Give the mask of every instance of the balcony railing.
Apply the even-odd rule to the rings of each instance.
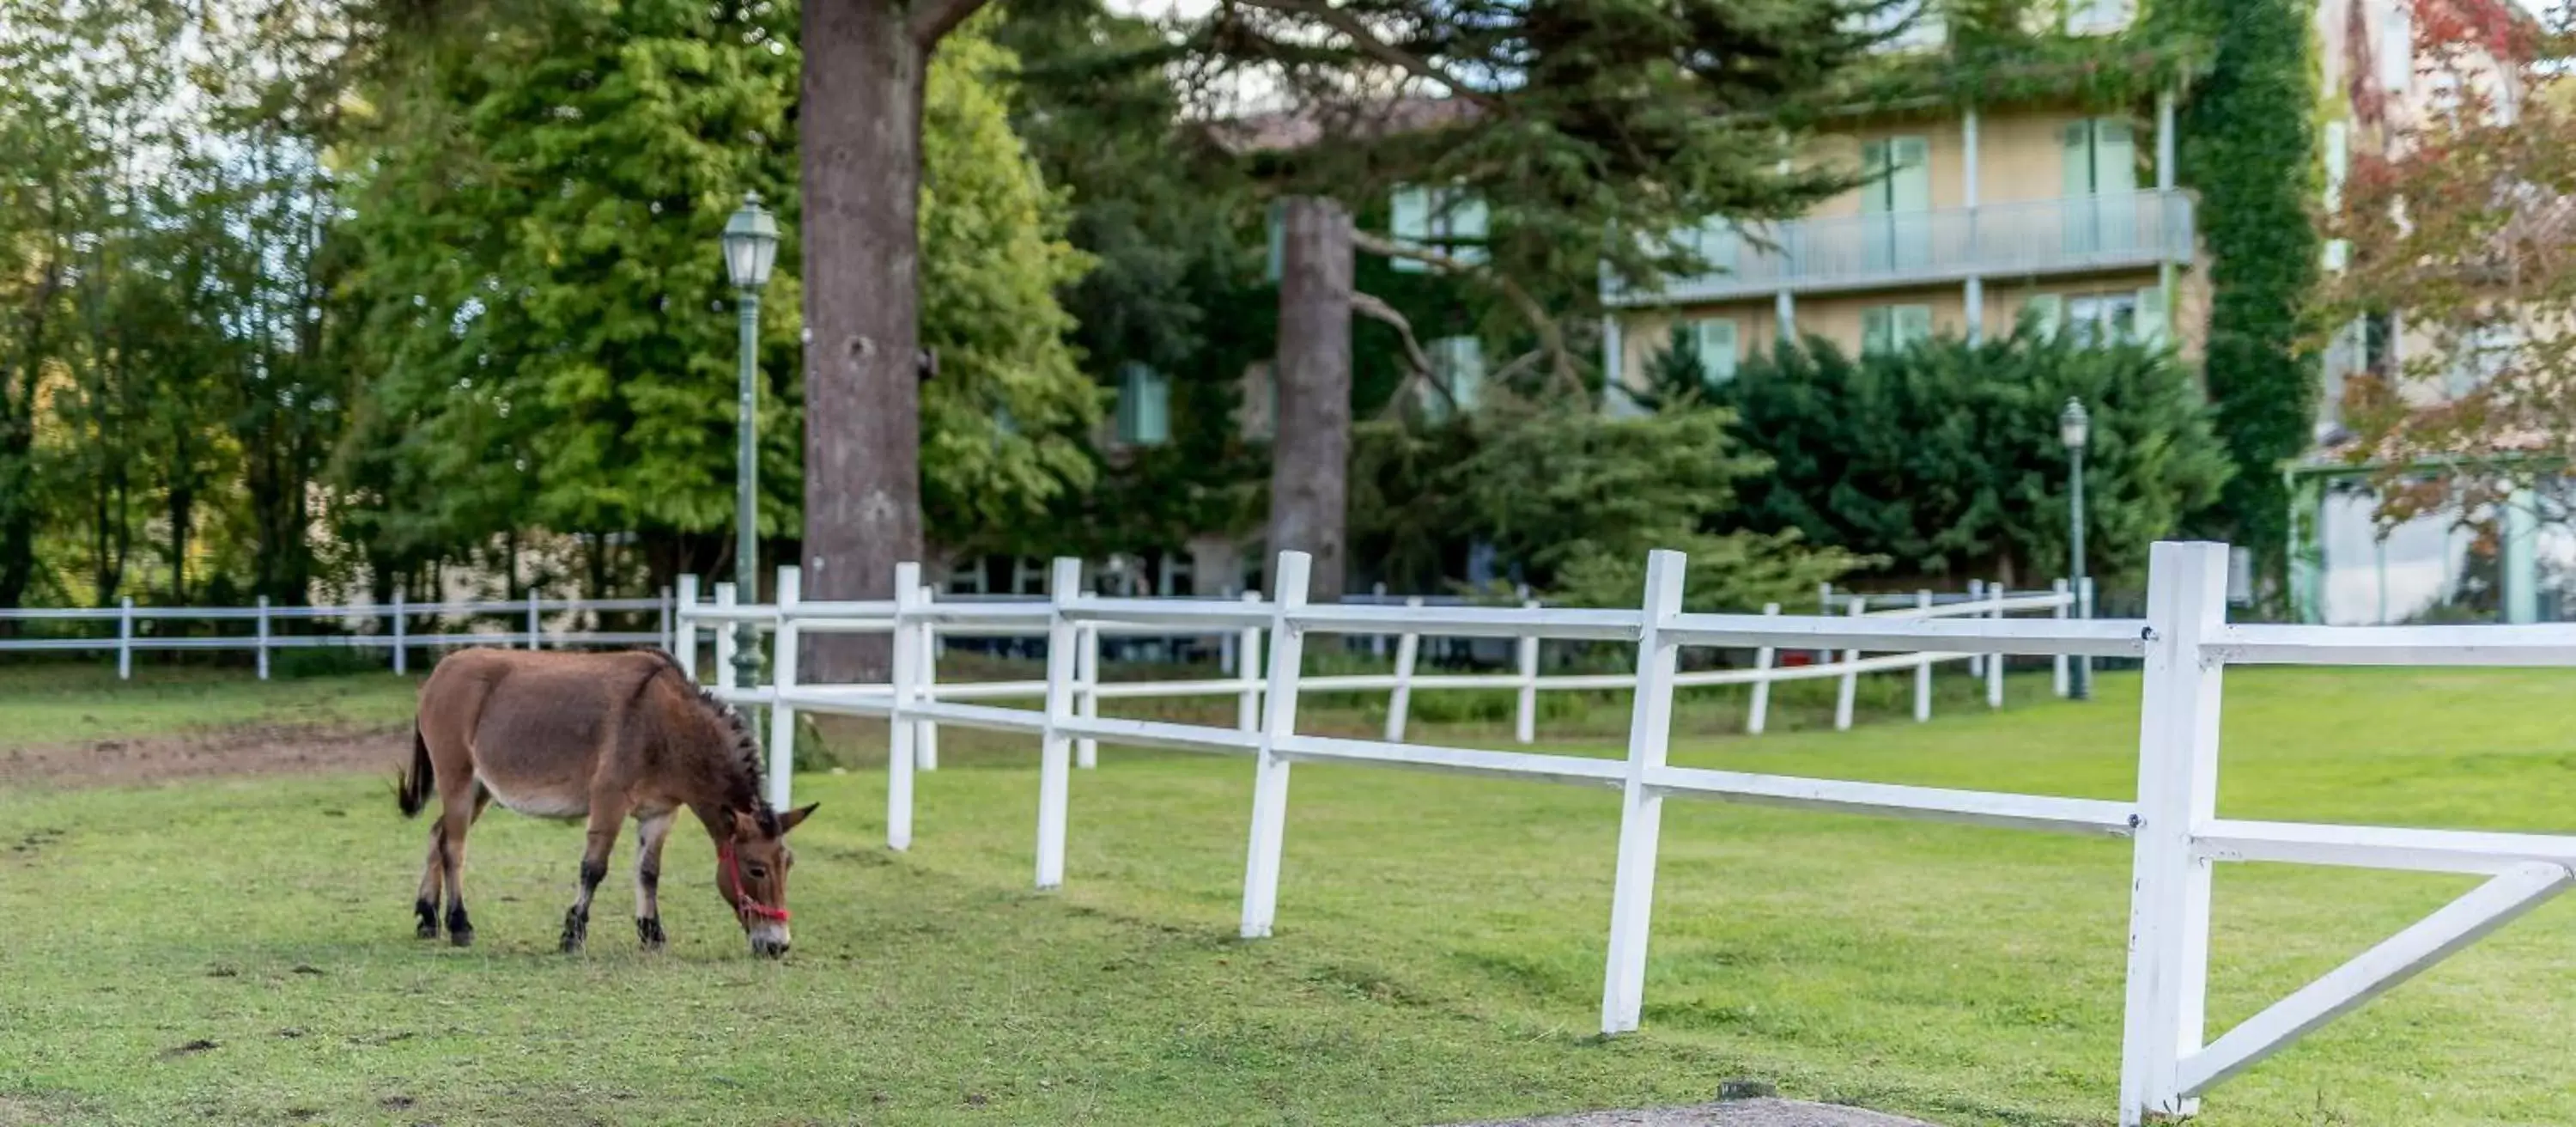
[[[1700,253],[1716,269],[1703,276],[1671,279],[1660,291],[1605,286],[1605,299],[1616,306],[1740,298],[1778,293],[1884,288],[1967,279],[2073,273],[2190,262],[2195,235],[2192,199],[2181,191],[2143,191],[1902,213],[1885,213],[1747,225],[1747,232],[1711,231]]]

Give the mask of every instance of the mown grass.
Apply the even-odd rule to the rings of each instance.
[[[140,661],[130,682],[117,681],[112,664],[33,663],[0,665],[0,748],[176,734],[192,730],[264,725],[295,728],[388,727],[408,720],[414,707],[416,680],[380,671],[258,680],[250,669],[226,665],[167,665]]]
[[[1610,793],[1357,768],[1298,767],[1277,937],[1254,945],[1232,940],[1249,785],[1243,762],[1105,749],[1101,769],[1076,777],[1067,888],[1029,892],[1035,783],[1029,746],[949,733],[945,770],[922,778],[918,838],[907,855],[883,850],[881,772],[799,777],[825,811],[799,835],[795,955],[782,964],[753,963],[708,887],[712,852],[693,832],[674,839],[666,899],[673,949],[645,957],[624,934],[621,867],[584,959],[550,953],[578,850],[578,831],[498,813],[477,833],[469,882],[483,942],[462,952],[408,938],[422,827],[394,819],[380,779],[344,777],[0,796],[0,1122],[425,1123],[1424,1123],[1531,1111],[1699,1100],[1733,1076],[1962,1125],[2107,1123],[2116,1086],[2128,853],[2123,844],[1690,802],[1668,804],[1644,1032],[1606,1044],[1594,1038],[1617,811]],[[2576,827],[2576,676],[2557,672],[2263,671],[2230,674],[2223,814],[2557,831]],[[2555,903],[2210,1095],[2201,1121],[2214,1127],[2576,1122],[2576,907]],[[1691,764],[2099,797],[2132,790],[2136,681],[2113,676],[2094,705],[2057,704],[2033,678],[2001,714],[1951,707],[1934,724],[1689,742],[1676,757]],[[2246,866],[2220,873],[2210,1022],[2221,1030],[2464,890],[2462,878]],[[1616,740],[1585,737],[1565,746],[1610,754]]]

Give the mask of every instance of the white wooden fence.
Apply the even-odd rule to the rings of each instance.
[[[116,633],[110,637],[0,638],[0,652],[115,652],[120,678],[131,678],[133,655],[151,651],[253,651],[260,680],[269,678],[271,654],[282,649],[387,649],[393,672],[407,672],[411,648],[504,645],[514,648],[672,645],[672,598],[598,599],[547,599],[532,590],[524,600],[411,604],[398,595],[389,604],[361,606],[272,607],[263,595],[254,607],[138,608],[129,596],[114,608],[0,608],[0,621],[47,623],[113,623]],[[652,632],[611,632],[574,628],[585,614],[654,612],[657,624]],[[159,636],[142,631],[149,622],[249,622],[249,633],[190,636]],[[474,632],[411,633],[413,619],[446,620],[473,617],[506,617],[516,628]],[[285,620],[330,623],[351,633],[279,634],[274,627]],[[544,620],[549,616],[571,616],[563,626],[550,629]]]
[[[1255,778],[1239,931],[1248,939],[1269,935],[1275,915],[1290,773],[1296,762],[1358,763],[1607,788],[1623,795],[1601,1015],[1605,1034],[1635,1030],[1641,1015],[1663,800],[1695,798],[2130,839],[2133,855],[2119,1122],[2193,1113],[2202,1093],[2576,883],[2576,836],[2236,820],[2217,816],[2219,713],[2229,664],[2576,666],[2576,626],[2323,627],[2226,623],[2227,548],[2213,543],[2154,545],[2145,619],[1731,615],[1682,612],[1684,557],[1653,553],[1640,609],[1308,605],[1306,556],[1281,554],[1275,599],[1243,602],[1095,597],[1081,593],[1079,561],[1057,560],[1048,603],[938,604],[919,586],[916,566],[902,566],[892,602],[801,603],[791,574],[775,607],[683,608],[683,638],[696,622],[769,621],[778,633],[778,687],[729,694],[772,709],[772,755],[784,758],[797,709],[890,719],[888,844],[908,848],[913,821],[914,746],[924,725],[945,724],[1037,736],[1041,753],[1035,883],[1049,889],[1063,882],[1069,786],[1077,741],[1246,756]],[[2141,659],[2144,679],[2136,798],[2116,801],[1858,782],[1670,766],[1666,757],[1682,647],[1739,647],[1973,655],[2027,654]],[[1333,681],[1300,673],[1305,637],[1314,633],[1582,640],[1636,645],[1633,709],[1625,760],[1301,735],[1295,730],[1300,692]],[[2204,1027],[2213,862],[2261,861],[2485,875],[2483,885],[2213,1040]],[[1105,690],[1082,657],[1085,631],[1245,631],[1266,630],[1268,658],[1255,729],[1099,717],[1077,704],[1084,687]],[[932,631],[1043,632],[1049,641],[1040,710],[973,704],[928,677]],[[803,632],[893,631],[894,677],[889,685],[809,685],[798,682],[795,655]],[[782,762],[772,775],[773,799],[784,804],[789,780]]]
[[[1238,700],[1237,728],[1256,731],[1264,682],[1260,656],[1264,626],[1171,628],[1143,623],[1086,622],[1077,625],[1074,694],[1079,715],[1097,717],[1100,700],[1232,696]],[[1412,694],[1418,690],[1499,690],[1515,692],[1515,740],[1524,744],[1535,742],[1540,691],[1633,689],[1632,674],[1541,673],[1540,636],[1516,638],[1513,669],[1503,672],[1419,673],[1421,641],[1439,633],[1407,627],[1395,616],[1388,634],[1370,636],[1374,653],[1394,638],[1391,672],[1302,676],[1300,686],[1310,692],[1387,692],[1385,740],[1400,743],[1409,724]],[[1752,667],[1678,672],[1675,686],[1751,685],[1746,731],[1759,736],[1767,728],[1771,685],[1796,680],[1837,679],[1835,727],[1851,728],[1859,677],[1866,673],[1912,671],[1913,717],[1922,722],[1933,716],[1933,668],[1954,661],[1975,664],[1990,709],[2003,705],[2004,665],[1970,653],[1912,652],[1863,657],[1856,651],[1806,665],[1782,664],[1773,647],[1761,647]],[[957,701],[1044,697],[1047,680],[942,683],[935,676],[940,640],[963,636],[1043,636],[1044,625],[1026,620],[1027,611],[1047,602],[989,599],[942,605],[933,589],[921,587],[916,614],[938,604],[945,619],[920,626],[930,636],[915,692],[927,699]],[[734,583],[714,583],[714,603],[700,602],[696,576],[681,576],[676,607],[677,653],[694,675],[699,630],[714,631],[719,695],[738,704],[768,705],[768,691],[735,686],[733,623],[749,622],[766,634],[781,631],[780,607],[739,603]],[[1105,681],[1100,672],[1101,635],[1177,637],[1194,631],[1221,637],[1229,654],[1227,676],[1211,679]],[[1901,596],[1853,594],[1835,597],[1851,614],[1877,618],[1999,617],[2040,611],[2063,619],[2078,602],[2061,579],[2050,592],[2019,593],[1981,585],[1966,596],[1937,596],[1928,590]],[[799,632],[888,633],[896,628],[892,602],[803,602],[799,569],[783,567],[777,585]],[[936,769],[936,724],[924,724],[915,754],[918,767]],[[1375,602],[1391,612],[1438,612],[1417,597]],[[2055,658],[2054,692],[2067,695],[2067,657]],[[1078,742],[1078,766],[1095,766],[1097,740]],[[992,620],[979,619],[974,607],[1015,606]],[[1246,593],[1241,604],[1258,614],[1259,594]],[[1172,605],[1207,605],[1203,599],[1150,600]]]

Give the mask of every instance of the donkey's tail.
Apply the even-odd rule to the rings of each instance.
[[[406,818],[415,817],[425,806],[434,786],[433,768],[425,741],[416,722],[413,755],[409,770],[399,777],[397,788],[397,801],[400,812]]]

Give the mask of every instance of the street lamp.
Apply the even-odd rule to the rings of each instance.
[[[761,206],[756,192],[746,192],[743,205],[732,214],[721,237],[726,270],[738,294],[739,361],[736,585],[745,601],[757,602],[756,460],[757,348],[759,299],[773,268],[779,233],[774,217]],[[739,688],[756,687],[760,664],[758,631],[751,622],[736,623],[735,663]]]
[[[2078,614],[2089,617],[2091,607],[2083,598],[2086,591],[2084,485],[2084,454],[2089,441],[2089,416],[2078,398],[2069,398],[2059,418],[2060,438],[2070,458],[2070,533],[2071,587],[2078,604]],[[2074,661],[2069,689],[2073,700],[2088,700],[2090,694],[2089,657],[2079,656]]]

